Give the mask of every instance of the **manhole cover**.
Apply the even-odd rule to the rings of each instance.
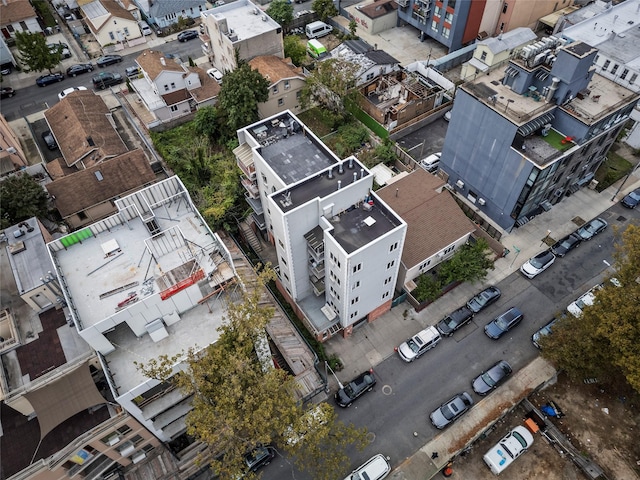
[[[392,390],[391,386],[387,385],[385,385],[382,387],[382,391],[385,396],[391,395],[392,391]]]
[[[582,226],[585,222],[585,220],[578,216],[572,219],[572,222],[576,224],[578,226]]]
[[[625,222],[627,220],[626,217],[622,216],[620,216],[615,219],[619,222]]]

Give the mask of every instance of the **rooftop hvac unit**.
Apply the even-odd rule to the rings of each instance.
[[[464,188],[465,183],[461,180],[459,180],[456,182],[456,186],[460,188]]]
[[[485,199],[481,198],[478,199],[478,204],[482,206],[486,205],[486,203]]]

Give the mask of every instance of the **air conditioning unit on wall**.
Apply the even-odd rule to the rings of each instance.
[[[486,203],[485,199],[481,198],[478,199],[478,204],[482,206],[486,205]]]
[[[456,182],[456,186],[460,188],[464,188],[465,183],[461,180],[459,180]]]

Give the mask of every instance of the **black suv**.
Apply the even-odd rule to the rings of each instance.
[[[334,398],[338,406],[345,408],[350,406],[352,402],[367,392],[372,390],[376,383],[376,380],[372,371],[366,371],[361,374],[339,390],[336,393]]]
[[[95,88],[102,90],[110,86],[122,83],[123,79],[121,75],[117,73],[105,72],[101,72],[101,73],[92,77],[92,81]]]
[[[68,76],[70,76],[74,77],[79,74],[85,73],[93,71],[93,65],[89,63],[85,64],[75,64],[68,68],[66,72]]]
[[[445,317],[437,323],[436,327],[442,336],[451,336],[457,330],[469,322],[473,319],[474,314],[467,306],[463,306]]]

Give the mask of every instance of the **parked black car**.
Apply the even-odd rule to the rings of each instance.
[[[93,71],[94,68],[92,64],[88,63],[84,64],[75,64],[68,68],[66,72],[68,76],[70,76],[74,77],[79,74],[85,73]]]
[[[485,326],[485,334],[492,339],[499,339],[504,334],[520,323],[523,317],[522,313],[517,307],[512,307],[504,313],[498,316]]]
[[[14,89],[10,87],[2,87],[1,90],[1,96],[0,98],[4,99],[5,98],[9,98],[15,95],[15,93],[16,93]]]
[[[198,37],[198,32],[194,30],[187,30],[178,34],[177,38],[179,42],[185,42],[189,40],[194,39]]]
[[[96,65],[101,68],[107,66],[114,64],[119,63],[123,61],[123,58],[119,55],[106,55],[101,57],[96,61]]]
[[[622,205],[628,208],[633,209],[640,203],[640,187],[625,196],[621,202]]]
[[[338,406],[345,408],[350,406],[355,400],[367,392],[372,390],[376,383],[376,380],[372,371],[364,372],[337,391],[334,398]]]
[[[468,301],[466,305],[472,312],[477,313],[479,312],[497,300],[501,296],[501,292],[498,288],[494,286],[490,286],[480,292]]]
[[[487,371],[482,373],[472,381],[472,386],[474,391],[480,395],[486,395],[503,383],[512,372],[512,369],[506,361],[502,360],[493,365]]]
[[[55,73],[51,74],[47,74],[41,76],[36,79],[36,84],[41,87],[43,87],[55,83],[62,81],[64,79],[64,75],[60,73]]]
[[[446,336],[451,336],[457,330],[469,322],[473,319],[474,314],[466,305],[456,310],[439,321],[436,326],[441,335]]]
[[[575,232],[581,237],[583,241],[587,241],[591,239],[605,229],[609,225],[604,219],[600,218],[595,218],[585,224]]]
[[[276,451],[274,447],[270,445],[265,446],[260,446],[247,453],[244,457],[245,462],[249,471],[255,472],[264,466],[269,465],[275,456],[276,455]]]
[[[49,150],[55,150],[59,147],[58,146],[53,136],[51,131],[47,130],[42,133],[42,138],[46,145]]]
[[[562,257],[566,254],[573,249],[578,247],[583,239],[575,232],[568,235],[554,244],[551,248],[552,253],[558,257]]]
[[[92,77],[92,82],[95,88],[102,90],[106,88],[123,82],[123,76],[117,73],[107,72],[102,72]]]

